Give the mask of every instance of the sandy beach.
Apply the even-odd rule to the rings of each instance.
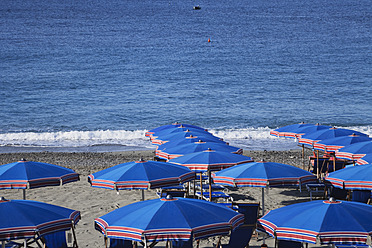
[[[103,235],[94,229],[94,219],[103,215],[115,209],[140,200],[141,196],[140,191],[134,190],[133,191],[125,190],[120,191],[118,195],[116,191],[106,189],[92,188],[86,179],[88,175],[97,171],[122,163],[137,160],[141,158],[148,160],[153,160],[154,156],[154,151],[149,150],[145,151],[110,152],[104,153],[57,153],[51,152],[29,153],[12,153],[0,154],[0,163],[5,164],[17,161],[23,158],[32,161],[37,161],[55,164],[73,169],[80,174],[80,181],[68,184],[58,187],[49,187],[27,190],[27,199],[40,201],[65,207],[81,211],[81,219],[76,227],[76,233],[79,247],[104,247]],[[274,189],[266,190],[265,201],[265,211],[295,203],[309,200],[309,194],[306,190],[301,192],[297,189]],[[256,161],[264,160],[274,162],[285,163],[295,166],[302,167],[302,159],[301,150],[281,151],[253,151],[245,150],[244,155],[252,157]],[[261,188],[237,188],[227,192],[236,200],[243,201],[261,201]],[[8,199],[22,199],[22,190],[14,190],[2,190],[0,195]],[[211,247],[218,241],[214,237],[201,241],[201,247]],[[157,198],[155,190],[145,190],[145,199],[152,199]],[[262,242],[261,238],[257,239],[253,236],[250,242],[250,247],[259,247]],[[270,247],[274,247],[274,240],[270,238],[265,241]],[[305,159],[305,166],[309,164]],[[222,239],[225,243],[227,238]]]

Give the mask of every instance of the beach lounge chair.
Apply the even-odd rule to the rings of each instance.
[[[333,161],[334,157],[325,156],[317,158],[316,156],[311,156],[310,158],[309,156],[310,162],[313,168],[312,171],[313,174],[332,172],[334,171],[334,166],[336,167],[336,171],[337,170],[344,168],[346,164],[345,160],[341,160],[336,158],[335,165]]]
[[[330,197],[333,197],[338,200],[348,200],[348,190],[336,188],[337,187],[331,187],[330,193]]]
[[[213,191],[214,190],[222,191],[226,189],[223,185],[212,184],[211,186]],[[209,190],[209,185],[207,184],[203,184],[202,186],[203,190]],[[196,184],[195,187],[200,190],[200,184]]]
[[[306,187],[310,195],[310,202],[313,198],[313,196],[319,196],[323,198],[321,199],[325,199],[326,193],[326,185],[323,183],[318,183],[314,184],[306,184]]]
[[[258,216],[259,211],[260,203],[256,202],[249,203],[243,202],[244,203],[238,202],[234,202],[230,204],[222,204],[224,205],[238,211],[238,212],[243,214],[245,218],[244,219],[244,224],[243,224],[231,232],[230,237],[229,243],[221,245],[222,248],[244,248],[249,246],[249,242],[256,227]]]
[[[192,248],[193,246],[193,242],[191,238],[190,240],[186,241],[173,241],[172,244],[172,248]]]
[[[212,191],[212,197],[211,201],[218,201],[219,199],[223,199],[225,201],[233,201],[233,198],[231,196],[224,192],[220,191]],[[205,191],[203,192],[196,192],[196,196],[205,200],[209,201],[210,195],[209,191]]]
[[[132,248],[133,246],[132,241],[123,239],[115,239],[111,238],[110,241],[110,246],[108,247],[113,248]]]
[[[360,202],[364,203],[368,203],[368,202],[371,197],[371,190],[353,190],[352,193],[352,201]]]
[[[286,240],[277,240],[277,248],[301,248],[303,247],[301,242],[292,241]]]
[[[43,239],[45,243],[46,247],[51,248],[67,248],[66,236],[66,232],[64,231],[58,231],[60,232],[56,232],[48,234],[43,236]]]
[[[336,244],[335,247],[338,248],[371,248],[371,246],[366,244],[356,244],[352,245],[344,244]]]
[[[164,198],[168,196],[166,195],[170,195],[173,197],[186,197],[187,193],[187,191],[184,187],[183,185],[177,185],[179,186],[174,186],[164,187],[160,189],[157,193],[157,194],[159,198]]]

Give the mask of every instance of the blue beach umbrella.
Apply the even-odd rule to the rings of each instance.
[[[158,146],[157,149],[158,150],[162,150],[167,149],[181,145],[192,143],[200,141],[201,142],[212,142],[226,144],[228,143],[222,140],[224,139],[217,139],[214,137],[211,138],[211,137],[204,136],[200,138],[197,136],[191,136],[193,135],[180,139],[170,140],[170,141]]]
[[[298,186],[303,184],[316,182],[316,177],[312,173],[294,166],[279,163],[260,161],[261,162],[245,163],[241,164],[216,172],[213,176],[214,182],[216,183],[239,187],[259,187],[264,188],[268,186],[272,187],[291,186]]]
[[[228,234],[230,230],[235,228],[243,223],[244,219],[243,215],[221,205],[201,200],[186,198],[173,198],[169,196],[166,198],[157,199],[134,203],[115,210],[105,215],[95,219],[95,223],[96,229],[100,231],[108,238],[115,238],[132,240],[140,242],[143,241],[148,248],[147,242],[153,242],[173,240],[174,241],[186,241],[192,239],[199,239],[212,236]]]
[[[258,187],[262,188],[262,206],[263,204],[262,212],[264,215],[264,188],[269,187],[285,187],[300,186],[304,184],[313,183],[317,182],[317,178],[312,173],[294,166],[279,163],[260,161],[262,162],[244,163],[217,172],[212,175],[214,183],[236,187]]]
[[[72,182],[79,180],[79,174],[70,169],[61,166],[50,164],[38,162],[22,160],[20,161],[8,164],[0,165],[0,189],[24,189],[24,193],[23,197],[25,200],[25,189],[29,189],[41,187],[52,186],[57,186]]]
[[[332,185],[338,188],[350,190],[372,190],[372,167],[369,163],[365,165],[353,166],[342,169],[328,174],[325,178],[325,180],[329,181]]]
[[[195,143],[186,144],[171,148],[162,150],[157,152],[157,156],[164,159],[171,159],[175,158],[191,153],[203,151],[210,149],[212,150],[229,152],[238,154],[242,154],[243,150],[240,148],[219,143],[211,142],[193,142]]]
[[[71,229],[80,220],[80,212],[78,211],[58,206],[36,201],[24,200],[7,200],[1,197],[0,202],[0,241],[7,241],[19,239],[27,239],[37,237],[51,233]]]
[[[150,130],[145,133],[145,136],[149,137],[157,132],[163,131],[163,130],[176,128],[181,126],[183,127],[190,128],[194,128],[198,129],[205,130],[204,128],[197,126],[189,124],[182,123],[176,122],[175,123],[168,125],[164,125]]]
[[[305,124],[303,121],[302,123],[294,124],[289,125],[275,129],[271,131],[270,130],[270,135],[278,137],[285,137],[287,134],[287,136],[300,128],[312,126],[315,124]]]
[[[337,243],[367,243],[367,237],[371,235],[372,231],[372,206],[363,203],[342,201],[335,201],[331,198],[329,201],[320,200],[294,204],[270,211],[264,216],[258,220],[259,224],[272,236],[281,239],[301,242],[326,244]]]
[[[297,129],[293,131],[289,134],[285,134],[285,137],[298,138],[302,137],[301,136],[310,134],[316,132],[320,130],[328,129],[332,128],[332,126],[322,125],[321,126],[318,122],[317,124],[309,126],[305,126]]]
[[[361,136],[369,136],[363,133],[348,129],[338,128],[332,127],[334,128],[327,129],[323,129],[307,135],[304,135],[300,138],[299,139],[298,143],[307,146],[314,147],[315,143],[319,142],[320,141],[334,138],[338,137],[351,135],[353,134]]]
[[[115,190],[132,189],[151,189],[180,184],[195,179],[195,173],[186,167],[181,166],[164,162],[154,161],[145,161],[141,160],[121,164],[99,171],[88,176],[88,180],[92,187],[103,188]],[[142,200],[144,197],[142,193]]]
[[[205,137],[208,138],[213,139],[220,140],[221,138],[215,136],[208,132],[204,131],[196,131],[198,132],[192,131],[184,131],[186,132],[182,132],[171,134],[166,135],[160,138],[153,139],[151,142],[156,145],[160,145],[171,141],[180,140],[191,136],[195,136],[201,138]]]
[[[359,165],[368,164],[372,164],[372,153],[369,153],[367,154],[361,158],[359,159],[358,159],[356,163]]]
[[[221,151],[217,151],[210,149],[204,151],[187,154],[186,155],[169,160],[170,163],[181,165],[187,167],[192,170],[198,172],[203,172],[208,171],[208,178],[211,178],[211,171],[221,170],[238,164],[243,163],[253,162],[253,160],[249,157],[238,154],[227,152]],[[212,199],[212,180],[209,180],[209,199]],[[200,177],[201,181],[200,184],[202,187],[202,177]]]
[[[175,128],[163,130],[155,133],[156,134],[151,135],[151,140],[154,139],[162,139],[162,137],[173,134],[187,132],[199,133],[206,134],[204,133],[210,134],[209,132],[201,129],[194,128],[190,128],[182,127],[183,126]]]
[[[346,146],[338,150],[335,154],[337,158],[352,160],[357,160],[363,157],[367,154],[372,152],[372,141],[370,140],[368,141],[360,142]]]
[[[322,150],[328,152],[335,152],[344,147],[353,144],[366,141],[372,141],[370,140],[372,139],[367,136],[361,136],[354,134],[351,135],[338,137],[337,137],[320,141],[314,144],[314,149],[318,150]]]
[[[244,163],[253,162],[252,158],[242,155],[228,152],[212,150],[213,149],[208,149],[204,151],[187,154],[183,156],[168,160],[169,164],[170,163],[184,166],[194,171],[200,172],[204,172],[209,170],[212,171],[224,169],[239,164]]]

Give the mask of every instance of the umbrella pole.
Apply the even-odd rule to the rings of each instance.
[[[262,188],[262,215],[263,217],[265,213],[264,206],[264,194],[265,188]]]
[[[144,201],[145,198],[144,193],[144,189],[141,189],[141,193],[142,197],[141,201]]]
[[[76,247],[77,248],[78,247],[76,235],[74,228],[76,227],[74,227],[74,223],[72,220],[72,232],[74,240],[73,245],[74,248]]]
[[[23,189],[23,200],[26,200],[26,189]]]
[[[192,181],[194,182],[193,185],[193,197],[195,200],[196,196],[195,198],[196,194],[196,184],[197,180],[195,179]]]
[[[263,217],[265,213],[264,206],[264,196],[265,188],[262,188],[262,215]],[[265,243],[265,232],[263,235],[263,243]]]
[[[203,189],[202,176],[202,172],[200,172],[200,187],[201,195],[201,199],[203,199]]]
[[[5,248],[5,241],[2,241],[2,248]]]
[[[333,163],[334,171],[336,171],[336,157],[334,152],[333,156],[334,158]]]
[[[209,184],[209,201],[212,201],[212,183],[211,172],[212,171],[208,170]]]
[[[108,247],[107,237],[105,236],[104,238],[105,248],[109,248]]]
[[[27,241],[28,240],[24,239],[24,247],[26,248],[27,246]]]
[[[302,143],[302,161],[303,169],[305,169],[305,163],[304,160],[305,162],[304,157],[305,159],[304,155],[305,151],[304,153],[304,146]]]
[[[317,179],[319,179],[319,150],[317,150]]]

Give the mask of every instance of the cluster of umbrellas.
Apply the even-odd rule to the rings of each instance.
[[[279,137],[291,138],[295,138],[298,140],[298,144],[303,146],[305,148],[310,148],[315,150],[333,154],[336,158],[356,161],[357,164],[364,164],[372,162],[370,159],[372,155],[372,139],[366,134],[354,130],[334,127],[325,125],[300,123],[286,126],[276,129],[270,132],[271,135]],[[363,158],[368,155],[365,160]],[[359,162],[358,159],[362,159]]]
[[[72,229],[74,236],[74,240],[73,247],[77,247],[77,243],[74,231],[74,228],[80,218],[80,212],[78,211],[42,202],[26,200],[26,189],[31,189],[50,186],[57,186],[72,182],[79,181],[79,174],[70,169],[51,164],[23,160],[14,163],[6,164],[0,166],[0,189],[23,189],[23,200],[8,200],[4,198],[0,198],[0,240],[2,243],[2,247],[5,247],[5,242],[16,240],[24,240],[22,245],[26,248],[28,244],[36,242],[41,247],[39,241],[47,242],[49,234],[61,232]]]
[[[213,178],[214,183],[238,187],[259,187],[263,188],[277,186],[285,187],[292,186],[297,186],[316,181],[316,178],[309,172],[292,166],[276,163],[270,163],[262,162],[254,164],[252,158],[241,155],[242,149],[230,146],[226,143],[221,143],[224,139],[214,136],[205,129],[192,125],[175,123],[171,125],[162,126],[149,131],[146,134],[154,144],[158,145],[156,152],[159,158],[167,159],[169,163],[185,166],[196,172],[207,172],[209,180],[209,190],[210,194],[209,199],[211,199],[212,190],[211,183]],[[234,183],[221,180],[223,178],[228,178],[239,181],[241,183]],[[199,141],[193,142],[197,134]],[[204,142],[203,138],[207,138],[211,141]],[[194,147],[196,151],[187,149],[190,147]],[[211,171],[219,171],[212,175]],[[195,134],[188,134],[195,130]],[[182,142],[191,142],[185,145]],[[171,158],[176,154],[177,158]],[[173,153],[176,149],[178,154]],[[174,133],[171,136],[167,133]],[[167,157],[162,155],[167,153]]]
[[[329,201],[314,201],[303,203],[295,204],[270,211],[259,220],[259,223],[264,230],[271,235],[279,239],[310,243],[331,244],[353,244],[366,243],[372,233],[372,206],[368,204],[353,201],[353,202],[338,201],[331,198]],[[368,162],[368,158],[372,152],[372,140],[365,134],[352,130],[337,128],[326,126],[300,123],[276,129],[270,134],[280,137],[288,137],[298,139],[298,143],[314,149],[333,153],[336,158],[351,160],[356,161],[356,166],[351,166],[329,173],[324,179],[334,187],[348,190],[367,191],[368,199],[371,195],[372,183],[372,166]],[[364,158],[364,162],[359,162]]]
[[[161,241],[186,242],[212,236],[227,234],[244,222],[244,216],[222,205],[198,199],[169,197],[145,201],[143,190],[182,184],[195,179],[197,173],[208,173],[210,190],[211,182],[234,187],[262,187],[262,211],[264,215],[264,189],[268,187],[297,187],[304,184],[317,182],[316,176],[309,172],[293,166],[265,161],[254,162],[250,157],[243,156],[240,148],[230,146],[222,139],[197,126],[177,123],[156,128],[145,133],[157,147],[156,154],[160,161],[148,161],[140,160],[117,165],[87,176],[91,186],[119,191],[137,189],[142,190],[142,201],[127,205],[95,219],[95,228],[104,234],[105,239],[115,239],[141,242],[148,248]],[[372,232],[372,206],[360,203],[329,200],[295,204],[270,211],[258,221],[265,231],[276,238],[311,243],[365,243]],[[24,192],[24,200],[0,200],[1,219],[0,232],[0,241],[24,239],[26,246],[30,239],[38,240],[49,234],[73,228],[80,218],[80,212],[49,204],[25,200],[26,196]],[[277,136],[296,138],[314,149],[337,153],[347,159],[360,159],[366,156],[360,157],[371,142],[367,136],[361,133],[321,125],[297,124],[271,132]],[[60,185],[79,180],[79,175],[72,170],[54,165],[28,161],[21,161],[14,163],[0,166],[0,189],[24,189]],[[369,177],[371,165],[361,165],[343,169],[329,174],[326,178],[336,187],[363,190],[372,188],[372,181]],[[354,151],[353,156],[342,150],[349,147]],[[74,247],[78,247],[75,239]],[[49,214],[44,214],[47,209]]]

